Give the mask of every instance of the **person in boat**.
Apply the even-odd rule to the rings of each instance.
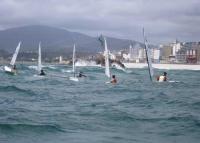
[[[12,71],[13,73],[17,73],[17,70],[16,65],[13,65]]]
[[[17,70],[16,65],[14,65],[13,68],[13,70]]]
[[[114,75],[112,75],[112,78],[110,82],[113,84],[116,84],[117,82],[116,76]]]
[[[88,77],[82,73],[84,72],[79,72],[78,77]]]
[[[162,82],[167,81],[167,73],[165,72],[164,71],[163,75],[157,77],[157,81]]]
[[[45,70],[41,70],[39,75],[41,76],[45,76],[46,75],[44,71]]]

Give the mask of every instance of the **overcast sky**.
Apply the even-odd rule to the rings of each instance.
[[[148,39],[151,43],[164,43],[175,40],[177,38],[182,41],[200,41],[200,0],[0,0],[0,29],[5,29],[13,27],[28,25],[46,25],[65,28],[72,31],[80,32],[94,36],[96,36],[102,33],[106,35],[116,37],[142,41],[142,27],[145,27]]]

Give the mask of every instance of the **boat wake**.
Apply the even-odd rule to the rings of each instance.
[[[76,67],[97,67],[101,65],[97,65],[95,61],[90,61],[82,60],[78,60],[75,64]]]
[[[72,70],[68,70],[62,69],[61,72],[64,73],[72,73],[73,71]]]
[[[29,69],[32,69],[37,70],[38,68],[38,66],[28,66]]]

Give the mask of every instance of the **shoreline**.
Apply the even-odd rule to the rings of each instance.
[[[153,68],[157,69],[172,70],[200,70],[200,65],[196,65],[184,64],[152,64]],[[139,68],[139,69],[146,68],[148,67],[147,63],[123,63],[126,68],[130,69]]]
[[[200,70],[200,64],[192,64],[194,65],[190,64],[152,64],[152,67],[156,69],[169,70],[196,70],[196,71]],[[141,69],[148,68],[148,67],[147,63],[131,63],[123,62],[123,63],[125,67],[125,68],[130,69]],[[37,62],[25,61],[17,61],[16,64],[22,64],[33,65],[37,65]],[[43,62],[44,65],[50,64],[59,65],[68,65],[70,64],[61,63],[63,64],[56,62]],[[3,66],[1,65],[6,65],[10,63],[9,61],[0,61],[0,65]],[[95,67],[99,67],[97,64]],[[90,65],[91,67],[95,65]],[[78,66],[83,67],[79,65],[78,65]],[[82,65],[84,66],[86,65]]]
[[[16,61],[16,64],[25,64],[36,65],[39,63],[37,61],[31,62],[33,61]],[[69,65],[65,63],[51,62],[42,62],[42,64],[49,64],[62,65]],[[0,65],[10,64],[10,61],[0,61]]]

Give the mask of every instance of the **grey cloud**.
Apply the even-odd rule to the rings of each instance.
[[[142,41],[141,30],[143,26],[145,27],[149,40],[153,43],[167,42],[176,38],[183,40],[190,41],[199,40],[200,34],[200,29],[198,25],[200,24],[200,11],[198,7],[200,3],[200,0],[192,0],[188,1],[178,0],[98,0],[93,0],[39,0],[1,0],[0,7],[0,17],[1,15],[0,28],[2,29],[19,26],[39,24],[63,27],[67,29],[86,33],[95,36],[101,32],[110,36],[116,36],[120,38],[128,38]]]

